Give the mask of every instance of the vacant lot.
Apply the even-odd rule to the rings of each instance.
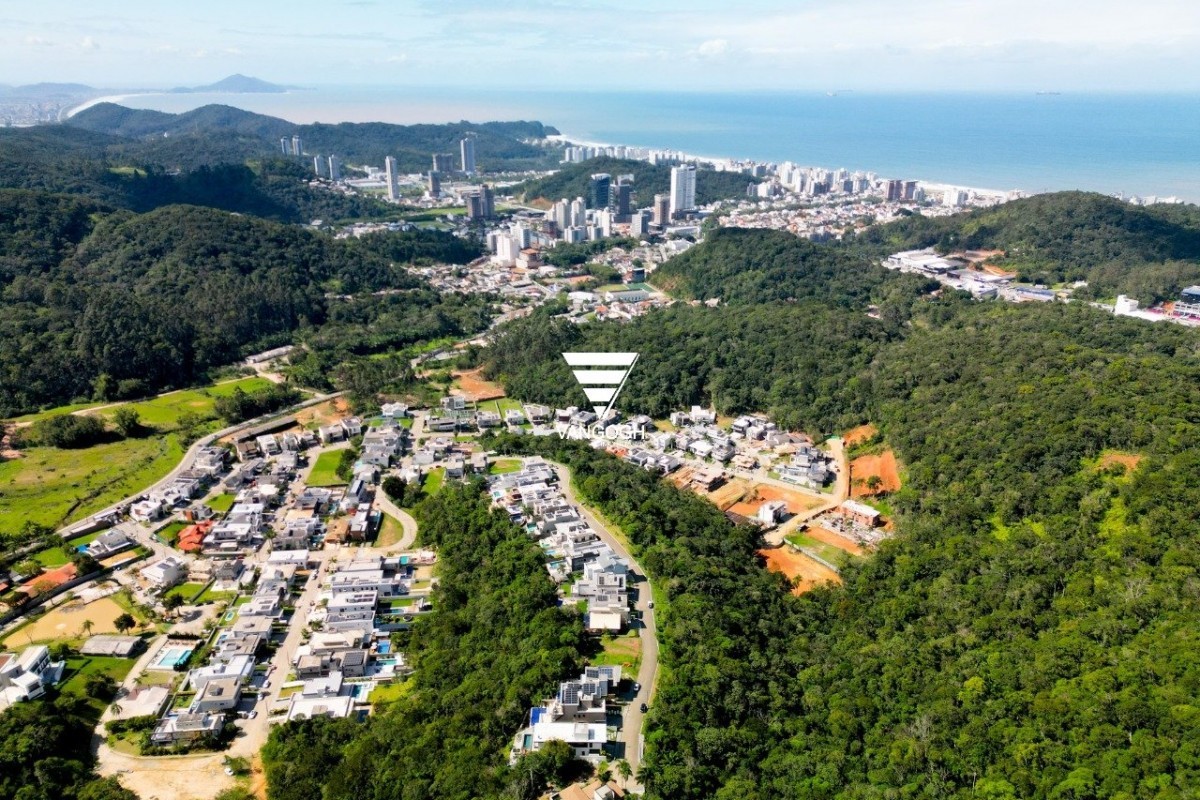
[[[506,396],[503,387],[496,383],[485,380],[482,376],[482,368],[469,371],[457,371],[452,373],[455,379],[454,388],[469,401],[490,400]]]
[[[864,497],[897,491],[901,486],[897,462],[893,451],[889,449],[877,455],[866,455],[855,459],[850,463],[851,497]],[[878,482],[874,488],[868,485],[872,477],[878,478]]]
[[[499,459],[489,464],[489,474],[505,474],[520,471],[522,462],[518,459]]]
[[[1127,472],[1132,472],[1137,469],[1143,457],[1137,454],[1115,451],[1107,451],[1100,456],[1095,468],[1099,470],[1107,468],[1115,464],[1120,464],[1126,468]]]
[[[636,635],[629,635],[609,636],[605,635],[602,639],[603,650],[596,656],[590,660],[593,665],[609,665],[622,666],[624,674],[635,678],[640,665],[642,645],[640,637]]]
[[[874,425],[866,424],[855,427],[847,432],[843,438],[844,444],[847,449],[857,444],[870,439],[877,434],[878,430]]]
[[[308,486],[322,487],[346,485],[347,481],[337,475],[336,471],[341,459],[342,450],[332,450],[321,453],[314,464],[307,482]]]
[[[37,447],[25,450],[21,458],[0,463],[0,531],[18,531],[27,521],[57,527],[93,513],[146,488],[169,472],[182,459],[183,449],[175,435],[124,440],[77,450]]]
[[[855,555],[862,555],[865,550],[856,542],[835,532],[819,526],[808,527],[804,532],[807,536],[813,539]]]
[[[792,592],[797,595],[802,594],[820,585],[831,583],[840,583],[840,579],[836,572],[803,555],[786,547],[764,549],[757,552],[765,559],[767,568],[780,573],[793,580],[799,579]]]
[[[175,429],[181,416],[188,412],[203,416],[213,415],[216,398],[233,394],[239,388],[248,393],[270,386],[272,382],[260,377],[249,377],[200,389],[182,390],[158,396],[152,399],[113,406],[92,413],[111,418],[119,408],[130,408],[136,411],[143,423],[162,431]]]
[[[11,633],[3,643],[5,647],[18,647],[34,643],[50,643],[82,639],[89,635],[118,632],[113,622],[125,611],[110,596],[84,604],[77,601],[67,603],[52,610],[43,616]],[[88,621],[92,622],[90,633],[85,631],[84,624]]]
[[[403,527],[399,520],[384,512],[376,541],[374,547],[387,547],[398,543],[403,538]]]

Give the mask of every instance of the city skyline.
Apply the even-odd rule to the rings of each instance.
[[[64,0],[51,0],[2,14],[0,64],[6,83],[81,82],[100,87],[154,88],[207,83],[235,71],[290,85],[367,85],[528,86],[536,88],[918,90],[1196,90],[1200,82],[1200,7],[1178,0],[1149,0],[1133,9],[1125,2],[996,0],[974,3],[946,0],[900,5],[874,0],[815,0],[801,4],[764,0],[742,5],[735,11],[707,0],[661,2],[652,13],[630,1],[562,3],[548,0],[501,4],[466,1],[449,8],[423,0],[393,5],[366,0],[241,4],[218,0],[204,7],[169,8],[146,0],[92,4],[85,14]],[[578,65],[579,69],[551,69],[557,63]],[[604,64],[604,70],[586,70],[587,63]]]

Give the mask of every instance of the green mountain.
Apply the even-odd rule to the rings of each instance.
[[[451,153],[458,159],[459,143],[465,135],[475,136],[477,163],[484,171],[544,169],[556,163],[559,153],[531,143],[558,132],[539,122],[504,122],[398,125],[383,123],[295,124],[285,120],[222,105],[209,105],[179,114],[125,108],[114,104],[98,104],[70,118],[65,124],[95,132],[137,138],[178,136],[182,134],[234,135],[253,138],[258,156],[279,154],[279,137],[300,135],[305,154],[339,154],[346,162],[382,165],[385,156],[396,156],[400,170],[408,172],[428,172],[434,153]]]

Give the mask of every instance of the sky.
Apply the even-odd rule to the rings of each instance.
[[[102,88],[152,88],[209,83],[236,72],[290,85],[402,85],[568,89],[773,90],[1188,91],[1200,89],[1200,3],[1195,0],[765,0],[605,0],[529,0],[522,2],[499,0],[211,0],[184,3],[175,0],[0,0],[0,83],[79,82]]]

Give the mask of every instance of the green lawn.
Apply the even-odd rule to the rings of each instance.
[[[195,601],[198,605],[213,603],[218,603],[230,601],[236,596],[236,592],[230,591],[215,591],[210,587],[203,592]]]
[[[602,665],[623,666],[623,673],[635,679],[641,662],[641,641],[634,631],[632,635],[627,634],[616,636],[605,635],[601,638],[603,649],[598,655],[590,659],[592,665]]]
[[[430,471],[424,476],[422,488],[424,493],[428,496],[436,495],[441,489],[445,482],[445,472],[444,468],[439,467]]]
[[[383,704],[397,701],[404,698],[411,691],[412,683],[411,679],[400,682],[395,682],[376,687],[370,694],[368,698],[372,704]]]
[[[151,485],[178,464],[184,451],[175,435],[140,439],[129,439],[76,450],[37,447],[24,450],[24,457],[0,463],[0,531],[18,531],[27,521],[57,527],[100,510]]]
[[[108,657],[75,656],[67,659],[63,674],[63,681],[60,685],[61,692],[87,697],[86,686],[88,677],[94,674],[108,674],[118,683],[124,680],[136,662],[136,659]],[[102,713],[107,703],[101,700],[89,699],[89,702],[98,713]]]
[[[181,596],[186,604],[192,604],[199,595],[206,590],[207,584],[197,583],[185,583],[176,586],[167,591],[164,597]]]
[[[184,521],[176,521],[169,524],[155,534],[164,542],[169,545],[174,545],[181,531],[186,528],[191,524]]]
[[[489,463],[489,474],[505,474],[519,471],[521,468],[521,461],[517,459],[500,459]]]
[[[53,568],[64,565],[70,560],[66,551],[63,546],[55,546],[38,552],[33,555],[33,559],[45,567],[49,568]]]
[[[236,500],[236,495],[229,493],[224,493],[213,496],[204,502],[215,512],[219,514],[226,514],[232,507]]]
[[[380,527],[375,544],[376,547],[387,547],[395,544],[400,541],[403,536],[403,527],[399,520],[388,514],[383,513]]]
[[[342,449],[323,452],[317,459],[307,481],[307,485],[315,487],[322,487],[346,485],[348,483],[336,474],[336,470],[340,462]]]

